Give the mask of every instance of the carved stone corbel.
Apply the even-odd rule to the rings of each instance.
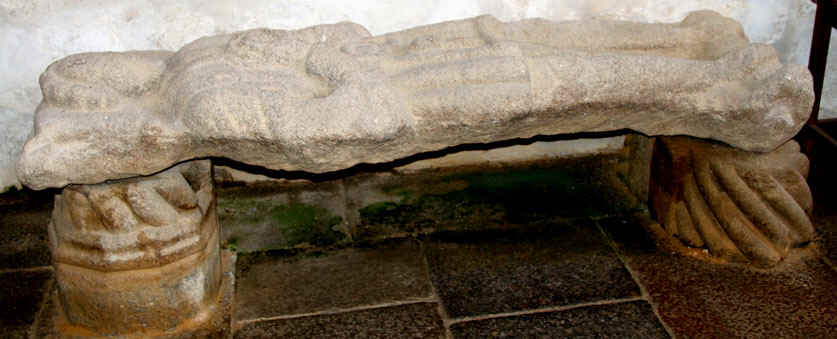
[[[812,207],[812,196],[806,181],[809,163],[796,142],[789,141],[770,153],[757,153],[740,150],[715,142],[686,137],[658,137],[652,162],[650,207],[667,235],[674,237],[684,246],[707,250],[711,256],[730,262],[745,262],[761,267],[771,267],[787,257],[792,249],[805,246],[814,239],[815,231],[809,217]]]
[[[56,198],[49,235],[57,281],[60,309],[67,324],[101,335],[162,334],[178,331],[178,327],[208,319],[216,306],[222,278],[221,262],[219,258],[219,229],[215,212],[215,201],[210,161],[203,160],[184,163],[152,176],[126,179],[91,185],[72,185],[65,188]]]

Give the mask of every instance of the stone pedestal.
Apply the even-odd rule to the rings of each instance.
[[[126,179],[93,185],[70,185],[57,196],[49,233],[57,281],[60,310],[68,325],[81,333],[89,333],[98,335],[157,336],[176,333],[211,318],[218,300],[222,274],[219,252],[219,229],[215,212],[215,201],[210,161],[204,160],[184,163],[152,176]]]
[[[650,193],[650,207],[664,230],[663,234],[686,248],[701,249],[695,253],[707,253],[713,258],[728,262],[740,262],[762,267],[771,267],[786,258],[793,249],[806,246],[814,239],[815,231],[809,217],[812,207],[812,196],[806,181],[809,163],[796,142],[790,140],[770,153],[758,153],[739,150],[719,143],[687,137],[659,137],[653,154]]]

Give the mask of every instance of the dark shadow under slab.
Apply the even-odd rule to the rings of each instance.
[[[782,338],[790,337],[825,338],[834,337],[837,331],[837,295],[834,291],[837,286],[837,273],[825,264],[816,253],[801,251],[775,268],[768,270],[759,270],[737,265],[725,265],[706,262],[698,259],[651,250],[653,245],[637,223],[629,220],[612,219],[600,222],[603,227],[613,238],[623,253],[629,267],[635,272],[656,306],[662,320],[672,329],[676,336],[684,338],[701,337],[726,338],[737,337]]]
[[[570,224],[556,224],[523,231],[490,232],[458,234],[454,233],[442,234],[427,239],[426,249],[433,282],[450,317],[455,318],[477,315],[518,311],[637,296],[640,292],[630,275],[616,255],[607,245],[598,229],[589,221],[581,220]]]
[[[23,271],[0,273],[0,332],[3,338],[27,338],[29,329],[34,322],[44,300],[46,290],[51,284],[52,271],[51,270]]]
[[[49,222],[53,205],[53,191],[33,192],[28,190],[21,192],[5,193],[0,200],[0,269],[13,269],[46,266],[51,265],[51,258],[48,246],[48,237],[47,226]]]
[[[629,302],[581,307],[558,312],[541,313],[457,323],[450,327],[454,338],[575,338],[580,337],[591,338],[668,338],[669,336],[654,314],[649,304],[644,301]]]
[[[344,313],[248,323],[236,331],[235,338],[444,338],[444,329],[442,321],[437,312],[438,307],[437,303],[416,303],[411,304]]]
[[[432,291],[420,246],[415,240],[395,240],[377,245],[373,248],[350,248],[328,253],[322,256],[273,257],[266,253],[242,254],[238,261],[236,286],[236,318],[240,320],[350,308],[376,304],[430,298]]]
[[[837,213],[833,213],[832,215],[825,215],[815,216],[812,220],[820,236],[822,241],[825,258],[830,261],[832,265],[837,265]],[[834,267],[836,271],[837,267]]]

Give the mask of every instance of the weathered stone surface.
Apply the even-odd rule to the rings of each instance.
[[[157,267],[179,260],[207,248],[211,239],[217,239],[217,223],[215,215],[215,202],[209,160],[186,163],[151,177],[141,177],[94,185],[73,185],[66,188],[57,196],[51,224],[49,230],[54,261],[59,264],[68,264],[103,271],[115,271]]]
[[[58,187],[71,183],[93,183],[157,172],[179,161],[214,155],[269,168],[318,172],[337,170],[364,162],[381,162],[448,146],[546,134],[632,129],[650,135],[683,134],[718,140],[750,151],[769,151],[788,140],[806,120],[813,97],[810,76],[804,66],[782,65],[768,45],[749,44],[739,24],[712,12],[695,12],[678,24],[643,24],[600,20],[557,23],[536,19],[505,23],[488,16],[421,27],[373,37],[361,26],[350,23],[317,26],[295,31],[259,29],[199,39],[174,54],[164,52],[88,53],[68,57],[51,65],[40,79],[45,97],[36,114],[34,136],[27,142],[18,165],[19,179],[32,188]]]
[[[315,258],[283,258],[256,253],[242,255],[238,263],[237,271],[236,320],[250,320],[354,308],[373,305],[431,298],[433,294],[421,246],[418,242],[410,240],[397,240],[378,244],[371,248],[349,248]]]
[[[199,321],[210,317],[217,302],[222,275],[219,253],[219,235],[210,165],[208,160],[184,163],[151,177],[134,178],[93,185],[71,185],[57,196],[49,233],[61,308],[71,326],[102,335],[141,333],[162,333],[179,327],[186,321]]]
[[[638,201],[647,202],[649,197],[649,185],[651,173],[651,161],[653,154],[653,148],[655,139],[636,134],[626,135],[625,149],[627,160],[627,167],[624,171],[623,176],[624,181],[630,192],[636,197]]]
[[[738,150],[715,143],[684,137],[661,137],[656,147],[652,166],[651,207],[667,233],[689,247],[708,250],[711,255],[726,261],[750,262],[759,266],[772,266],[788,256],[790,249],[808,244],[816,235],[809,217],[813,205],[811,192],[806,181],[809,165],[808,160],[795,141],[789,141],[771,153],[756,153]]]
[[[446,338],[443,319],[439,316],[439,306],[434,303],[411,303],[401,305],[342,313],[327,313],[314,316],[291,319],[275,319],[245,323],[235,333],[234,338],[368,338],[372,339],[385,338]]]
[[[645,224],[654,222],[639,215],[632,217],[620,217],[598,220],[598,224],[620,250],[622,258],[655,306],[659,318],[670,330],[673,338],[783,338],[798,337],[817,338],[832,337],[837,324],[837,294],[833,291],[837,284],[837,272],[819,258],[816,248],[800,249],[771,269],[757,269],[743,265],[721,265],[689,256],[671,255],[670,251],[655,245],[653,240],[642,230]]]
[[[433,283],[450,318],[458,318],[545,308],[638,296],[640,291],[623,264],[602,237],[597,228],[587,221],[581,220],[565,224],[552,223],[534,230],[529,230],[459,234],[454,233],[440,234],[427,243],[426,255]]]
[[[523,314],[515,316],[490,318],[451,324],[451,331],[454,338],[612,338],[670,338],[649,304],[644,301],[631,302],[575,308],[559,312],[550,312]]]
[[[166,331],[150,330],[142,332],[129,334],[123,334],[117,337],[129,339],[138,338],[171,339],[214,338],[231,338],[235,282],[236,253],[228,250],[220,250],[221,266],[223,272],[217,300],[212,304],[208,306],[201,316],[183,322],[176,327]],[[32,330],[34,338],[59,338],[63,339],[76,338],[114,338],[115,336],[104,333],[96,333],[87,328],[71,324],[61,309],[60,292],[56,289],[47,294],[45,302],[35,321],[36,326]]]

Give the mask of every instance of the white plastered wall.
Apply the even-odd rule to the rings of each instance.
[[[157,49],[175,50],[190,41],[202,36],[259,27],[290,29],[348,20],[362,24],[374,35],[420,25],[484,14],[490,14],[507,21],[540,16],[552,20],[568,20],[595,17],[650,22],[672,22],[681,20],[688,12],[700,9],[711,9],[741,21],[751,40],[773,44],[786,62],[806,64],[815,7],[809,0],[466,0],[396,0],[390,1],[360,0],[257,0],[247,1],[225,0],[204,1],[194,0],[165,1],[107,0],[0,0],[0,191],[17,184],[14,167],[20,148],[31,130],[33,113],[42,97],[36,80],[49,63],[70,54],[91,51],[115,51]],[[581,146],[577,143],[557,143],[548,147],[563,148],[552,153],[568,154],[611,149],[617,140],[588,140]],[[827,112],[837,111],[837,96],[823,102]],[[837,91],[837,79],[831,78],[826,90]]]

